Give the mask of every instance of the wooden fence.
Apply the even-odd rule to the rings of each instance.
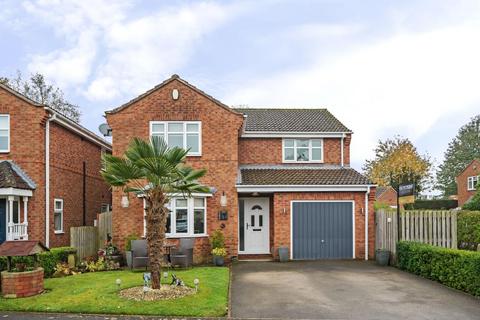
[[[108,235],[112,236],[112,213],[111,211],[107,211],[98,215],[98,248],[103,248],[107,239]]]
[[[97,248],[98,240],[98,228],[91,226],[84,226],[80,227],[71,227],[70,232],[70,246],[77,248],[77,256],[80,261],[87,257],[97,255],[98,246]]]
[[[417,210],[413,211],[408,210],[402,212],[400,216],[401,236],[401,240],[420,242],[442,247],[451,248],[457,248],[457,213],[454,211],[421,211]],[[398,227],[397,229],[397,215],[396,211],[390,210],[378,210],[376,213],[376,249],[389,249],[395,256]]]

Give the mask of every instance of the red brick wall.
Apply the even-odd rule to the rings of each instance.
[[[238,166],[238,136],[243,120],[243,115],[233,113],[221,107],[211,100],[178,81],[174,80],[123,110],[117,113],[107,115],[107,120],[113,131],[113,154],[117,156],[122,155],[133,137],[149,138],[149,121],[188,120],[202,122],[202,157],[188,157],[187,163],[196,168],[207,168],[207,175],[201,179],[202,183],[211,187],[215,187],[218,191],[213,197],[207,199],[207,231],[210,235],[214,230],[220,228],[221,224],[225,225],[223,230],[226,237],[226,245],[230,255],[236,255],[238,243],[237,233],[238,207],[237,195],[235,186]],[[127,209],[120,206],[122,194],[121,190],[113,190],[113,240],[120,248],[124,248],[124,237],[133,233],[139,235],[143,234],[143,201],[130,194],[130,205]],[[219,204],[222,192],[226,193],[228,200],[228,221],[219,221],[217,217],[218,212],[221,208]],[[209,251],[208,239],[196,239],[197,244],[195,251],[199,260],[198,253]],[[179,90],[180,96],[176,101],[171,98],[171,92],[174,88]]]
[[[239,160],[240,164],[282,164],[282,138],[241,138],[239,141]],[[341,139],[337,138],[324,138],[324,163],[329,164],[341,164]],[[344,140],[344,165],[350,165],[350,153],[349,151],[351,138],[349,134]]]
[[[376,202],[386,204],[392,206],[397,206],[397,196],[396,191],[392,188],[390,187],[377,197]]]
[[[55,123],[51,123],[50,128],[50,174],[51,178],[50,193],[51,198],[50,229],[50,247],[69,245],[70,239],[70,227],[83,226],[83,163],[86,163],[86,221],[85,225],[93,226],[95,217],[101,210],[102,204],[111,204],[111,191],[100,175],[101,163],[101,147],[79,136]],[[63,199],[64,205],[63,227],[64,233],[54,234],[54,220],[53,207],[55,198]]]
[[[458,205],[461,206],[475,194],[476,190],[469,191],[467,185],[468,177],[475,176],[480,176],[480,161],[474,160],[457,178],[457,183]]]
[[[69,245],[69,227],[81,225],[83,219],[82,198],[82,162],[87,161],[87,224],[92,226],[94,217],[100,210],[102,203],[111,203],[111,193],[99,174],[100,164],[101,148],[66,129],[52,122],[50,126],[50,189],[51,200],[50,207],[50,247]],[[45,242],[45,122],[47,118],[47,113],[44,108],[32,105],[5,90],[0,87],[0,114],[10,114],[10,153],[0,153],[0,160],[13,160],[30,176],[37,186],[28,202],[28,225],[29,239]],[[54,197],[64,198],[64,229],[67,233],[60,235],[54,235],[53,202]],[[23,207],[20,214],[23,220]]]
[[[44,271],[41,267],[37,269],[32,271],[26,272],[13,272],[13,273],[5,271],[1,272],[1,276],[2,296],[10,298],[18,298],[27,297],[39,294],[43,292],[44,288]]]
[[[274,207],[274,224],[270,225],[274,228],[273,235],[273,245],[272,252],[277,259],[278,255],[278,247],[290,247],[290,221],[291,217],[290,206],[292,200],[351,200],[355,201],[355,254],[357,259],[365,259],[365,192],[323,192],[321,193],[275,193],[273,201]],[[373,201],[375,192],[373,188],[369,197],[369,224],[368,232],[369,236],[369,258],[373,258],[374,254],[375,233],[375,229]],[[285,208],[286,213],[282,213]]]

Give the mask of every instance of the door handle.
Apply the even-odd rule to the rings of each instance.
[[[246,223],[246,229],[248,230],[249,225],[250,224]]]

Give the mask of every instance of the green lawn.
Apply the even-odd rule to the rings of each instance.
[[[33,297],[17,299],[8,299],[0,298],[0,310],[30,311],[45,312],[103,313],[110,314],[133,314],[171,316],[225,316],[228,300],[229,272],[228,268],[210,267],[199,267],[188,270],[180,271],[175,270],[174,273],[192,287],[194,278],[198,278],[200,282],[198,294],[174,300],[149,302],[136,302],[119,297],[115,281],[119,277],[122,281],[122,288],[143,285],[143,272],[119,271],[89,273],[61,278],[45,279],[45,287],[49,292]]]

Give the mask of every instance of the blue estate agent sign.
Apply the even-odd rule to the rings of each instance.
[[[410,196],[414,195],[415,187],[416,186],[412,183],[408,184],[404,184],[399,186],[399,197]]]

